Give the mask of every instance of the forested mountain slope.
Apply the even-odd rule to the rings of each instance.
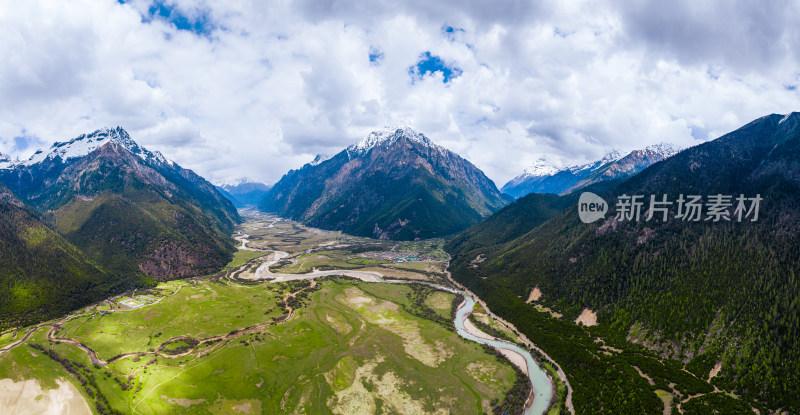
[[[13,326],[21,326],[63,314],[79,307],[134,286],[146,286],[148,282],[136,276],[124,277],[107,272],[92,262],[81,252],[44,223],[5,187],[0,184],[0,330]]]
[[[446,236],[463,230],[510,202],[483,173],[468,161],[448,150],[431,142],[427,137],[409,128],[398,128],[374,132],[360,142],[351,146],[327,160],[318,160],[288,173],[272,187],[260,205],[260,209],[304,222],[308,225],[325,229],[341,230],[347,233],[384,239],[406,240]]]
[[[800,114],[764,116],[719,139],[693,147],[654,165],[602,195],[611,208],[603,220],[588,224],[580,222],[575,204],[524,235],[511,240],[499,235],[491,244],[492,235],[478,232],[467,239],[449,245],[453,276],[486,297],[490,307],[504,311],[511,320],[529,321],[536,311],[521,302],[535,286],[543,293],[540,301],[574,319],[584,307],[597,311],[602,329],[641,344],[706,376],[717,362],[722,369],[712,381],[724,389],[794,412],[800,410],[800,269]],[[702,214],[698,222],[676,218],[679,195],[702,195]],[[640,220],[616,220],[616,203],[624,195],[643,195]],[[761,198],[757,221],[751,221],[754,211],[738,222],[736,211],[738,197]],[[732,220],[708,220],[713,197],[718,194],[731,196],[731,205],[724,209]],[[646,221],[651,195],[672,201],[665,222],[660,211]],[[502,220],[510,227],[519,226],[510,219]],[[752,200],[746,200],[746,210],[752,206]]]
[[[58,231],[68,240],[82,250],[94,261],[110,271],[123,274],[140,273],[160,280],[198,275],[216,271],[230,260],[235,246],[229,235],[239,217],[234,206],[209,183],[198,175],[164,158],[161,154],[139,147],[122,128],[95,131],[65,142],[57,142],[47,151],[39,151],[27,161],[10,165],[0,171],[0,181],[10,188],[22,199],[55,223]]]

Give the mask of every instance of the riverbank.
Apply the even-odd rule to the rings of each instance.
[[[550,364],[556,368],[556,373],[561,382],[565,385],[567,390],[566,403],[566,408],[571,414],[575,414],[574,407],[572,401],[573,390],[567,378],[566,374],[558,364],[545,352],[531,341],[520,331],[512,324],[492,312],[486,303],[459,282],[453,279],[449,271],[447,271],[447,277],[449,282],[477,300],[478,304],[480,304],[489,316],[507,327],[524,342],[526,346],[537,351],[540,354],[549,360]],[[551,379],[551,385],[554,391],[557,389],[553,379]],[[554,393],[553,399],[556,397]]]
[[[78,380],[97,375],[98,385],[79,393],[89,401],[103,394],[116,403],[129,402],[138,411],[150,403],[161,405],[182,399],[196,403],[201,395],[211,404],[217,394],[167,395],[157,391],[162,380],[174,377],[173,367],[194,367],[202,362],[214,365],[206,356],[234,353],[234,349],[244,347],[247,353],[235,352],[240,359],[250,355],[247,376],[264,372],[294,348],[272,353],[267,351],[281,349],[294,336],[298,338],[325,333],[326,342],[318,342],[317,347],[329,347],[332,357],[339,349],[330,339],[345,336],[350,343],[371,339],[361,334],[373,329],[375,335],[386,336],[387,331],[424,327],[426,331],[415,336],[401,335],[402,343],[390,335],[376,351],[377,355],[411,358],[430,363],[441,360],[448,368],[448,373],[469,370],[469,382],[480,382],[476,385],[464,386],[465,379],[442,383],[455,389],[425,398],[433,401],[466,394],[459,402],[469,402],[469,391],[481,390],[480,412],[490,412],[499,398],[505,409],[520,408],[525,397],[516,383],[508,384],[513,369],[504,360],[521,369],[534,387],[525,405],[527,414],[545,413],[549,402],[541,397],[541,392],[552,391],[552,385],[537,380],[539,372],[543,372],[529,351],[493,338],[468,322],[467,317],[478,299],[450,286],[442,272],[432,272],[428,263],[440,259],[430,253],[436,250],[436,242],[422,242],[415,245],[395,245],[337,235],[307,237],[302,232],[311,232],[292,223],[269,221],[258,225],[276,232],[270,236],[253,230],[238,233],[241,251],[258,247],[260,255],[244,258],[214,275],[170,283],[169,294],[158,288],[153,294],[158,299],[122,313],[104,303],[96,304],[69,316],[69,320],[41,324],[38,328],[48,325],[51,330],[30,330],[22,341],[15,341],[5,358],[15,360],[29,354],[26,348],[15,348],[30,338],[34,347],[48,341],[57,363],[67,358],[80,363]],[[369,294],[372,308],[356,311],[367,315],[354,318],[347,302],[336,296],[314,294],[316,281],[300,281],[335,275],[384,284],[366,284],[338,279],[324,284],[327,290],[346,283]],[[306,261],[314,247],[333,261],[319,269],[307,266],[310,272],[299,274],[272,272],[292,267],[269,267],[285,259]],[[410,300],[417,311],[406,311],[420,319],[413,324],[377,323],[368,330],[363,324],[364,318],[374,318],[373,312],[391,313]],[[377,273],[376,259],[362,254],[366,248],[416,258],[401,264],[407,269],[401,273],[393,269]],[[421,284],[464,297],[462,304],[456,307],[452,301],[440,301],[444,294],[432,294],[438,300],[429,304],[440,316],[429,315],[420,293],[437,293],[408,284]],[[413,365],[395,363],[394,370],[413,382],[425,382]],[[443,339],[441,329],[454,326],[459,337],[448,336],[446,347],[431,339]],[[305,325],[309,315],[320,332],[288,329]],[[505,359],[486,358],[493,355],[474,343],[487,345],[497,350]],[[326,310],[324,314],[295,313],[308,305]],[[127,380],[134,379],[145,389],[142,393],[130,388]],[[333,269],[346,260],[361,269]],[[287,245],[286,251],[270,249],[275,240]],[[272,379],[274,374],[262,374],[255,385],[267,385],[263,379]],[[320,364],[311,357],[305,375]],[[275,297],[275,293],[291,290],[295,295]],[[269,404],[270,400],[258,398],[251,405]],[[289,397],[293,392],[282,389],[279,395]],[[114,336],[124,329],[125,341]],[[384,305],[387,296],[401,294]],[[194,308],[204,310],[202,315],[188,311]],[[360,359],[357,368],[372,363]],[[274,342],[276,330],[281,333],[279,343]],[[448,358],[446,350],[461,351]],[[121,396],[113,389],[123,385]],[[414,271],[414,278],[400,280]],[[281,307],[267,307],[272,301]],[[487,372],[487,365],[498,367]],[[411,391],[416,400],[422,398]],[[388,284],[405,287],[392,288]]]
[[[532,354],[516,345],[497,339],[479,330],[470,323],[467,318],[471,312],[476,302],[476,296],[468,291],[454,289],[435,284],[425,284],[447,291],[463,295],[465,299],[461,306],[456,310],[454,323],[458,334],[470,340],[495,348],[513,364],[521,369],[529,378],[533,387],[525,411],[526,415],[546,413],[554,396],[555,386],[543,368],[538,365]],[[369,282],[410,283],[409,281],[393,280],[384,279],[383,275],[375,272],[344,270],[330,270],[320,271],[314,270],[305,274],[292,274],[274,273],[268,268],[290,254],[277,250],[270,259],[262,263],[248,279],[276,282],[311,279],[335,275],[341,275]]]

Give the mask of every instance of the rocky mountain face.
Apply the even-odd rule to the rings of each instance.
[[[680,148],[667,143],[662,143],[639,150],[635,150],[624,156],[616,151],[607,154],[600,160],[582,165],[578,165],[565,168],[559,168],[544,160],[539,160],[526,170],[523,174],[512,179],[502,187],[501,191],[517,198],[533,193],[547,193],[558,194],[569,193],[594,183],[609,180],[625,179],[641,171],[652,164],[670,157],[679,152]]]
[[[82,250],[94,261],[110,271],[123,274],[142,274],[158,279],[166,279],[193,276],[215,271],[229,261],[234,249],[229,234],[239,218],[234,206],[208,182],[193,172],[166,159],[159,153],[138,146],[122,128],[102,129],[65,142],[54,143],[49,150],[39,150],[29,159],[0,169],[0,180],[25,202],[42,213],[67,240]]]
[[[520,223],[502,211],[453,240],[447,247],[453,258],[450,268],[455,278],[467,285],[518,327],[526,327],[537,312],[523,301],[535,286],[544,294],[539,301],[573,319],[585,308],[596,311],[604,334],[644,346],[706,380],[713,366],[718,366],[712,383],[756,404],[792,412],[800,411],[800,282],[800,113],[764,116],[716,140],[692,147],[651,166],[607,191],[597,191],[610,207],[604,219],[589,224],[581,222],[575,202],[541,223]],[[547,214],[554,204],[536,203],[524,198],[505,209]],[[641,216],[637,221],[625,204],[625,195],[642,195]],[[688,213],[685,195],[700,195],[698,220]],[[586,404],[591,406],[592,387],[574,384],[576,397],[586,394]],[[652,206],[651,196],[672,203]],[[583,351],[572,350],[574,362]],[[647,219],[653,206],[654,217]],[[574,366],[576,372],[587,368]]]
[[[386,239],[408,240],[444,236],[463,230],[508,203],[495,186],[478,168],[456,154],[431,142],[427,137],[409,128],[398,128],[374,132],[360,142],[329,158],[321,157],[297,170],[290,171],[272,188],[259,206],[263,210],[301,221],[312,226],[343,231],[351,234]]]
[[[228,198],[237,208],[251,207],[255,207],[263,200],[270,188],[268,185],[245,178],[232,183],[222,184],[217,187],[224,196]]]
[[[106,271],[92,262],[78,249],[63,238],[46,224],[8,189],[0,183],[0,273],[0,330],[10,327],[17,327],[54,317],[132,287],[147,284],[135,276],[120,276]]]

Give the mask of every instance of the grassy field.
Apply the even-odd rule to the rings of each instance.
[[[19,340],[20,336],[24,334],[24,331],[10,330],[0,335],[0,347],[2,347]]]
[[[348,256],[338,251],[321,251],[292,257],[293,263],[283,266],[279,264],[274,265],[270,268],[272,272],[281,273],[305,273],[310,272],[313,268],[326,267],[334,267],[338,269],[357,269],[362,267],[360,263],[355,262],[351,263]]]
[[[122,353],[134,351],[149,351],[172,337],[183,336],[202,338],[225,334],[235,329],[251,326],[282,314],[282,310],[275,306],[283,295],[278,286],[265,285],[259,289],[229,285],[211,280],[179,284],[173,282],[161,291],[169,293],[158,303],[135,310],[103,314],[87,313],[64,324],[58,336],[77,339],[95,350],[100,358],[108,359]]]
[[[232,261],[228,264],[226,266],[227,269],[232,269],[237,268],[243,265],[247,262],[251,260],[265,255],[267,252],[248,250],[239,249],[234,254]]]
[[[85,367],[77,372],[85,379],[92,378],[90,404],[103,395],[107,406],[124,413],[338,413],[481,413],[489,410],[489,401],[502,398],[515,377],[510,365],[485,352],[479,345],[462,339],[442,325],[407,313],[411,288],[404,285],[325,280],[289,322],[266,327],[263,331],[201,346],[193,353],[175,360],[150,355],[126,358],[100,368],[93,367],[86,353],[71,345],[47,341],[46,328],[38,331],[28,343],[37,344]],[[170,292],[157,303],[136,310],[108,313],[102,316],[92,309],[65,324],[57,336],[77,338],[105,360],[120,353],[149,351],[175,336],[208,337],[264,321],[282,312],[276,305],[290,287],[281,283],[239,287],[211,281],[200,281],[194,284],[172,282],[161,291]],[[82,392],[88,394],[76,377],[68,374],[60,364],[29,347],[23,345],[0,357],[0,377],[41,380],[43,385],[53,387],[57,378],[71,379]],[[449,317],[453,297],[450,293],[436,292],[426,298],[424,303],[438,314]],[[167,348],[183,347],[182,340],[170,344]]]
[[[515,371],[508,362],[455,334],[450,323],[454,295],[426,287],[332,279],[278,283],[245,283],[230,276],[241,270],[253,268],[264,252],[240,250],[219,276],[161,283],[155,288],[138,290],[92,305],[75,313],[53,332],[55,337],[78,342],[94,351],[102,364],[95,366],[87,352],[72,344],[47,340],[51,326],[41,327],[26,343],[0,356],[0,377],[17,381],[36,379],[44,389],[56,388],[58,378],[72,382],[97,413],[153,414],[168,413],[265,413],[362,414],[385,413],[481,414],[491,412],[493,402],[502,401],[515,379]],[[441,241],[397,242],[379,241],[314,230],[292,222],[261,216],[249,220],[238,230],[249,235],[248,247],[289,251],[291,264],[282,264],[280,271],[301,273],[319,267],[372,270],[394,278],[433,280],[442,278]],[[24,328],[12,339],[13,333],[0,334],[0,348],[25,334]]]
[[[0,379],[10,379],[16,382],[32,379],[38,380],[43,389],[51,389],[56,387],[56,380],[60,378],[69,379],[70,377],[58,363],[46,357],[41,353],[26,346],[23,346],[13,349],[0,357]],[[46,343],[46,330],[40,330],[28,340],[32,343]]]

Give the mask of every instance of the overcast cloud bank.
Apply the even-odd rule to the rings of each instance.
[[[140,143],[213,180],[222,181],[244,176],[275,183],[283,173],[313,159],[316,153],[333,154],[385,124],[408,123],[432,139],[471,160],[500,186],[541,156],[560,164],[574,164],[598,158],[611,149],[629,150],[664,141],[685,147],[716,137],[764,114],[800,111],[799,5],[788,1],[690,2],[538,2],[320,1],[220,2],[186,1],[2,1],[0,13],[0,140],[0,152],[26,158],[37,148],[106,126],[122,126]]]

